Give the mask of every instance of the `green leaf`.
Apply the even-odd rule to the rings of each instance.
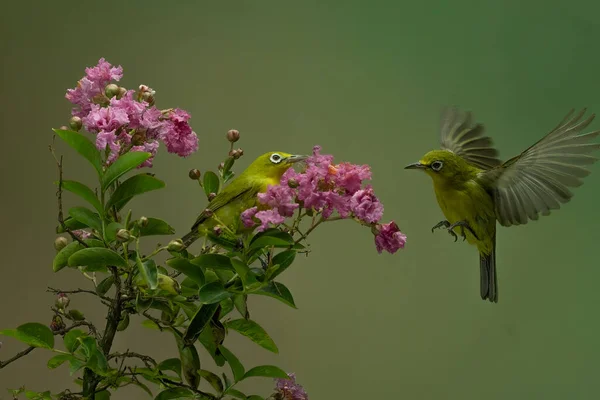
[[[75,321],[81,321],[85,320],[85,318],[84,314],[80,311],[76,309],[70,309],[68,313],[68,316]]]
[[[200,376],[199,371],[201,367],[200,359],[196,347],[193,345],[186,345],[184,341],[183,336],[178,330],[171,328],[176,340],[182,365],[182,373],[187,383],[195,389],[200,385]]]
[[[278,349],[272,338],[267,333],[259,324],[252,320],[241,319],[225,322],[225,326],[229,329],[234,330],[248,338],[262,347],[274,353],[278,353]]]
[[[260,366],[257,366],[247,371],[242,379],[245,379],[251,377],[263,377],[274,378],[289,379],[287,373],[278,367],[270,365],[264,365]]]
[[[234,306],[233,302],[230,297],[229,299],[225,299],[220,302],[221,308],[219,315],[220,315],[220,319],[224,318],[226,316],[233,310]]]
[[[73,329],[66,333],[63,339],[64,344],[66,349],[71,353],[75,352],[75,351],[79,346],[81,342],[77,338],[88,336],[84,332],[78,329]]]
[[[171,371],[175,372],[181,379],[182,371],[182,367],[180,359],[176,358],[171,358],[165,360],[158,364],[157,368],[162,371]]]
[[[203,254],[189,261],[199,267],[210,268],[214,270],[228,270],[235,271],[229,257],[223,255],[217,254]]]
[[[80,250],[84,247],[78,242],[75,241],[70,243],[58,252],[53,261],[53,272],[58,272],[59,271],[68,265],[68,260],[70,256],[79,250]]]
[[[3,335],[13,337],[22,342],[34,347],[50,349],[54,348],[54,335],[48,326],[38,323],[25,323],[15,329],[1,330],[0,335]]]
[[[214,331],[209,324],[209,327],[203,330],[199,338],[199,341],[204,347],[211,356],[217,366],[221,367],[225,364],[225,360],[220,351],[218,347],[222,340],[217,339]]]
[[[166,261],[166,264],[172,268],[182,273],[191,279],[199,285],[197,286],[203,286],[205,283],[205,277],[202,269],[195,265],[190,262],[190,260],[181,258],[171,258]]]
[[[73,267],[82,266],[100,267],[115,266],[125,268],[129,267],[127,261],[117,253],[109,249],[103,248],[85,248],[78,251],[69,257],[68,262],[69,266]]]
[[[110,243],[114,242],[117,238],[116,235],[119,230],[125,228],[123,224],[116,222],[111,222],[105,229],[105,236],[106,240]]]
[[[99,295],[104,296],[110,289],[114,283],[114,279],[115,280],[113,275],[110,275],[99,283],[96,287],[96,291]]]
[[[236,308],[243,318],[248,319],[249,315],[247,305],[247,295],[243,294],[236,294],[233,298],[233,304],[234,304]]]
[[[72,207],[68,212],[71,217],[80,222],[86,226],[94,229],[102,233],[102,222],[98,214],[95,213],[87,208],[83,207]]]
[[[235,161],[234,157],[230,156],[225,160],[224,165],[222,171],[224,178],[231,169]]]
[[[276,228],[272,228],[266,230],[262,232],[257,233],[252,239],[250,243],[250,249],[254,249],[261,248],[266,246],[283,247],[287,247],[294,243],[293,237],[288,233],[280,230]]]
[[[142,262],[139,256],[136,256],[136,262],[137,266],[140,272],[140,274],[144,281],[149,287],[152,291],[158,287],[158,273],[156,264],[154,260],[150,259]]]
[[[245,371],[244,367],[236,356],[229,350],[225,347],[221,345],[219,348],[230,366],[233,374],[235,382],[237,382],[243,378]]]
[[[58,367],[63,364],[63,363],[68,361],[75,360],[75,357],[70,354],[58,354],[50,359],[47,364],[47,365],[49,369],[54,369]]]
[[[106,171],[102,179],[102,190],[103,192],[117,179],[129,171],[139,166],[144,162],[151,157],[151,154],[147,152],[139,152],[131,152],[121,155]]]
[[[219,192],[219,188],[220,184],[219,178],[215,173],[211,171],[207,171],[204,175],[203,180],[203,186],[207,197],[212,193],[218,194],[217,193]]]
[[[107,390],[103,390],[101,391],[96,393],[95,396],[95,400],[109,400],[111,396],[111,393]]]
[[[103,210],[102,205],[99,200],[95,193],[92,189],[85,185],[79,182],[75,181],[64,180],[62,183],[62,188],[79,196],[85,200],[91,205],[98,211],[100,215],[103,215]]]
[[[180,387],[176,388],[167,389],[159,393],[155,398],[155,400],[163,400],[180,399],[193,398],[195,397],[194,393],[190,390],[186,388]]]
[[[286,286],[281,283],[272,281],[274,282],[271,282],[260,290],[253,293],[253,294],[264,295],[269,296],[281,301],[286,304],[293,308],[297,308],[295,304],[292,296],[289,290]]]
[[[143,321],[142,322],[142,326],[146,327],[147,328],[157,330],[161,330],[161,329],[154,321],[147,319]]]
[[[220,304],[216,303],[214,304],[206,304],[201,306],[191,321],[184,335],[183,339],[186,344],[191,345],[196,341],[205,327],[212,318]]]
[[[198,293],[198,301],[201,303],[208,304],[217,303],[223,300],[232,296],[232,293],[225,290],[223,285],[220,281],[216,281],[204,285],[200,289]]]
[[[272,262],[273,266],[278,266],[272,270],[274,271],[269,274],[269,279],[273,279],[279,275],[283,272],[292,264],[295,259],[297,252],[294,250],[287,250],[279,253],[274,256]]]
[[[207,370],[200,370],[199,372],[201,377],[205,379],[215,390],[218,394],[222,393],[224,389],[222,381],[220,377],[212,372]]]
[[[75,230],[86,228],[86,226],[78,221],[71,217],[65,217],[64,222],[65,228],[72,231]],[[58,234],[66,232],[66,230],[59,224],[60,225],[56,227],[56,233]]]
[[[73,131],[67,130],[53,129],[54,132],[70,146],[78,152],[91,163],[100,177],[103,173],[102,168],[102,161],[100,153],[92,142],[81,134]]]
[[[148,217],[148,224],[144,227],[140,227],[140,236],[165,235],[170,235],[175,233],[175,230],[168,224],[164,221],[160,219]]]
[[[254,274],[250,270],[250,269],[246,264],[241,261],[237,259],[232,258],[231,262],[236,272],[242,280],[244,287],[250,290],[254,289],[260,286],[262,283],[258,282]]]
[[[242,399],[245,400],[247,399],[246,395],[242,392],[238,390],[231,388],[226,391],[227,394],[236,398]]]
[[[139,174],[131,177],[119,185],[109,200],[105,209],[109,209],[113,206],[120,210],[135,196],[165,187],[165,183],[162,181],[154,177],[147,174]]]

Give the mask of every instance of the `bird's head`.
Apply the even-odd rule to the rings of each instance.
[[[260,156],[255,160],[252,163],[247,170],[249,174],[256,176],[262,176],[266,178],[270,178],[279,180],[284,173],[295,163],[305,160],[309,156],[303,155],[295,155],[283,152],[269,152]]]
[[[459,179],[468,179],[470,174],[473,169],[463,158],[448,150],[433,150],[424,155],[419,162],[407,165],[404,169],[412,169],[421,170],[428,174],[435,181],[439,183],[445,183],[452,182]]]

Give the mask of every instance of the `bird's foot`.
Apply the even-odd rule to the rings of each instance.
[[[464,221],[458,221],[447,227],[448,231],[454,233],[453,230],[456,226],[461,228],[461,235],[463,239],[463,241],[466,240],[466,236],[465,229],[469,231],[475,238],[476,240],[480,240],[476,234],[469,224],[467,223],[469,222],[462,220]],[[456,242],[457,238],[456,234],[455,233],[454,236]]]
[[[432,234],[436,228],[437,229],[442,228],[442,227],[447,229],[451,224],[446,220],[442,220],[444,221],[441,221],[431,228]]]

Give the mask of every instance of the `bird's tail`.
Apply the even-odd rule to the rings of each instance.
[[[492,251],[488,254],[480,253],[480,294],[482,299],[485,300],[496,303],[498,302],[498,285],[496,268],[495,239],[494,235]]]
[[[197,229],[194,229],[182,237],[182,241],[186,249],[188,247],[194,242],[201,236]]]

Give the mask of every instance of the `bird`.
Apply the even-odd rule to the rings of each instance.
[[[583,178],[591,173],[586,168],[599,159],[590,154],[600,148],[600,143],[591,141],[600,134],[598,130],[586,133],[581,132],[594,120],[594,113],[584,119],[586,108],[574,115],[574,108],[551,130],[539,140],[518,155],[504,162],[500,161],[492,140],[485,132],[483,124],[473,123],[472,112],[464,112],[455,107],[446,107],[442,113],[440,124],[441,149],[427,152],[418,162],[407,165],[405,169],[421,170],[431,177],[438,205],[446,219],[435,225],[432,229],[447,229],[457,242],[457,232],[479,251],[480,267],[480,297],[493,303],[498,303],[498,284],[496,264],[496,232],[497,222],[502,226],[522,225],[550,214],[551,210],[558,210],[562,204],[569,202],[573,195],[570,189],[583,184]]]
[[[202,236],[206,237],[218,225],[234,235],[240,234],[246,231],[240,219],[242,212],[257,205],[257,193],[266,192],[269,185],[278,185],[283,174],[294,164],[309,158],[305,155],[296,155],[283,152],[267,152],[255,159],[240,175],[235,178],[220,192],[210,201],[207,207],[198,217],[188,233],[181,238],[185,249]]]

